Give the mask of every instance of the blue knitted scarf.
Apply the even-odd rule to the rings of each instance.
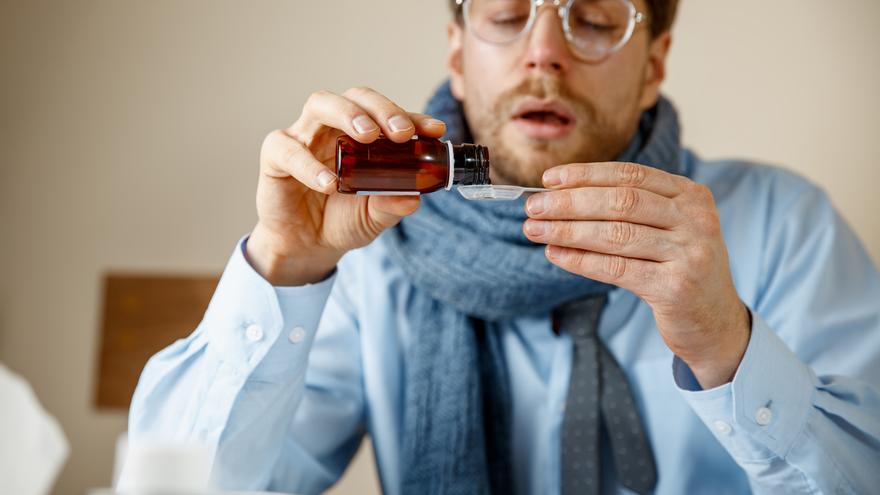
[[[511,493],[509,430],[510,396],[506,365],[499,336],[500,323],[519,316],[550,313],[554,308],[570,301],[610,290],[611,286],[563,271],[546,260],[543,247],[528,241],[521,229],[525,220],[524,201],[498,202],[466,201],[455,191],[442,191],[423,197],[419,211],[382,235],[392,259],[401,266],[416,290],[406,313],[412,328],[412,340],[404,352],[405,374],[405,405],[402,441],[402,493],[439,494]],[[682,173],[677,113],[669,101],[661,97],[656,106],[643,114],[637,133],[619,159],[649,165],[675,173]],[[459,101],[454,98],[446,81],[429,101],[426,113],[447,122],[446,138],[454,142],[473,142]]]

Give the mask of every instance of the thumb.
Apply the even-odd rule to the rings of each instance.
[[[420,205],[420,196],[370,196],[367,205],[367,210],[371,224],[377,230],[376,235],[382,231],[395,225],[405,216],[410,215],[416,211]]]

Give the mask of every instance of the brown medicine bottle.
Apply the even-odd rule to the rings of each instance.
[[[362,144],[344,134],[337,139],[337,190],[342,193],[357,194],[417,195],[450,188],[454,185],[476,185],[489,184],[489,157],[487,147],[471,144],[456,144],[432,138],[418,137],[403,143],[398,143],[382,138],[368,144]]]

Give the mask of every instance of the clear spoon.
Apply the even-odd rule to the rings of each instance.
[[[546,192],[550,189],[517,186],[513,185],[467,185],[457,187],[459,193],[465,198],[469,200],[493,200],[497,201],[510,200],[514,200],[520,197],[523,193]]]

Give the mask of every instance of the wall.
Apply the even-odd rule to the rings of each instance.
[[[307,94],[319,88],[341,91],[352,85],[371,85],[410,109],[418,109],[443,74],[445,2],[338,0],[334,2],[198,0],[113,1],[0,0],[0,218],[3,235],[0,265],[0,359],[31,381],[46,407],[59,418],[72,443],[73,454],[58,482],[56,494],[75,494],[109,483],[114,437],[126,427],[124,414],[97,412],[90,406],[96,353],[101,273],[113,269],[207,273],[220,271],[236,241],[255,221],[253,204],[259,146],[266,132],[294,121]],[[701,0],[683,3],[671,57],[668,91],[682,111],[686,140],[705,156],[745,156],[786,165],[822,184],[864,240],[875,260],[880,260],[880,197],[872,190],[880,180],[879,68],[877,62],[879,3],[868,0],[833,2],[779,0],[774,2]],[[368,454],[361,456],[337,493],[367,493],[376,486]]]

